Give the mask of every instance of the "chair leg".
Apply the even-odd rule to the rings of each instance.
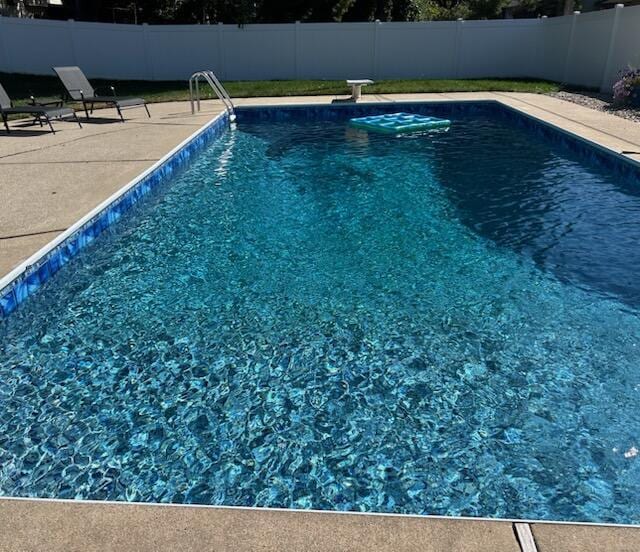
[[[81,123],[80,121],[77,115],[78,114],[74,112],[74,115],[75,123],[76,121],[79,126],[81,129],[82,127]]]
[[[52,133],[55,134],[55,131],[52,125],[51,119],[47,116],[45,116],[45,119],[49,126]]]
[[[144,107],[149,118],[150,118],[150,113],[147,105],[145,102]]]
[[[87,107],[87,103],[85,102],[83,102],[84,112],[85,110],[85,114],[87,121],[89,118],[89,113]]]
[[[8,123],[8,119],[7,117],[3,112],[2,116],[3,122],[6,129],[7,133],[10,133],[10,129]]]
[[[125,122],[120,108],[117,104],[116,107],[119,117],[120,115],[121,122]]]

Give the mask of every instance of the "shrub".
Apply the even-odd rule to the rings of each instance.
[[[613,97],[615,102],[622,104],[628,103],[637,92],[640,91],[640,69],[629,68],[619,73],[619,79],[613,84]]]

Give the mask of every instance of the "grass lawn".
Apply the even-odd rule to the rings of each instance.
[[[363,88],[363,94],[446,92],[498,91],[546,93],[560,90],[560,85],[552,82],[529,79],[520,80],[504,79],[471,79],[467,80],[435,79],[377,81],[375,85]],[[299,80],[295,81],[227,81],[223,83],[232,97],[252,97],[321,95],[341,94],[348,95],[349,91],[344,81]],[[97,87],[115,85],[117,95],[123,96],[130,95],[141,96],[150,102],[189,100],[188,85],[187,81],[127,81],[92,79],[92,84]],[[48,97],[59,96],[62,90],[61,85],[55,76],[42,76],[0,73],[0,82],[14,101],[19,104],[25,103],[32,94],[37,97]],[[201,88],[202,98],[209,97],[211,92],[207,84],[203,84]]]

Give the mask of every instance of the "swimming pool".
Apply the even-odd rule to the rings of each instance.
[[[635,169],[495,104],[410,105],[414,111],[452,119],[451,131],[398,137],[370,134],[347,127],[348,117],[402,107],[256,109],[239,111],[239,129],[225,132],[85,249],[0,324],[0,493],[7,495],[631,523],[639,522],[640,414],[635,406],[640,388],[638,361],[640,286],[633,270],[640,260],[640,196]]]

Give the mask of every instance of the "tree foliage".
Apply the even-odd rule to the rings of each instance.
[[[69,4],[74,6],[76,12],[80,10],[79,18],[104,20],[157,23],[215,23],[219,22],[239,24],[258,23],[317,22],[366,21],[405,21],[465,19],[480,19],[500,17],[502,9],[509,0],[132,0],[68,0]],[[542,0],[528,0],[533,2]]]

